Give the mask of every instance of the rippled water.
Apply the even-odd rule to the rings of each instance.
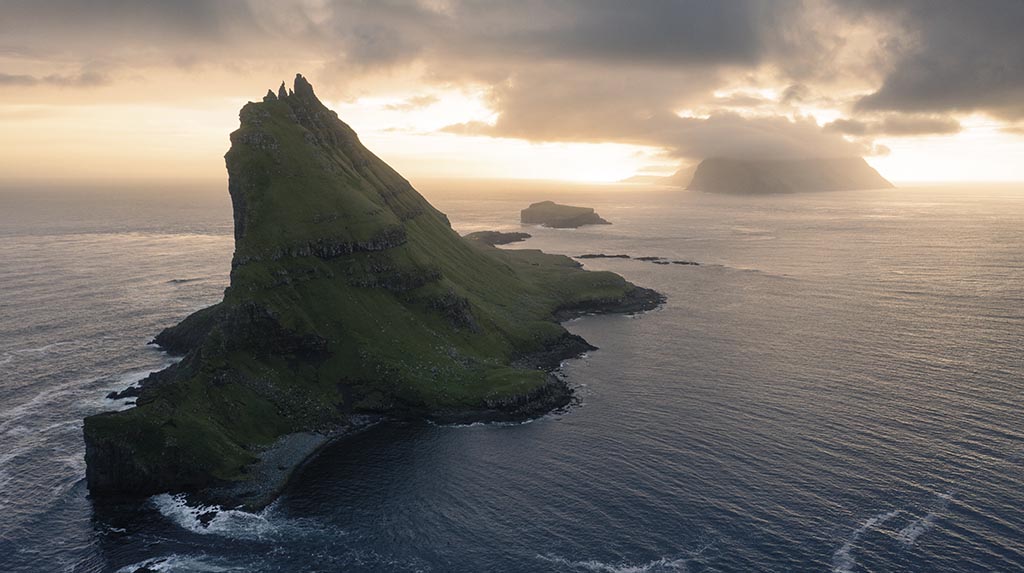
[[[258,515],[226,510],[204,526],[198,509],[169,494],[141,504],[93,504],[84,487],[80,418],[91,413],[124,406],[103,398],[170,360],[144,343],[161,328],[220,298],[231,256],[230,212],[218,189],[211,199],[36,198],[0,193],[0,571],[131,571],[144,564],[162,571],[468,571],[635,572],[686,571],[1024,571],[1024,412],[1024,189],[1015,186],[906,187],[895,191],[743,198],[670,191],[580,193],[569,190],[484,194],[427,193],[461,231],[519,228],[517,211],[534,199],[552,198],[594,206],[614,225],[572,230],[527,229],[536,236],[520,246],[570,254],[598,252],[697,260],[699,268],[610,259],[587,260],[587,267],[612,270],[670,297],[663,309],[638,317],[585,317],[568,326],[602,349],[563,367],[581,399],[579,407],[525,424],[442,427],[425,424],[381,426],[328,449],[302,472],[279,501]]]

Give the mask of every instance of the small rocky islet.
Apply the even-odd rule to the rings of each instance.
[[[499,231],[487,230],[469,233],[463,236],[463,238],[471,241],[475,241],[492,246],[508,244],[524,241],[532,237],[529,233],[521,232],[505,232]]]
[[[599,216],[593,208],[558,204],[552,201],[541,201],[530,205],[521,211],[521,222],[525,224],[534,224],[552,228],[576,228],[586,225],[607,225],[611,223]]]
[[[90,416],[84,422],[87,485],[93,497],[125,497],[184,491],[200,502],[255,509],[270,503],[293,471],[328,441],[384,419],[484,421],[526,419],[569,404],[572,390],[551,371],[563,360],[594,348],[559,322],[585,313],[646,311],[665,301],[660,293],[631,284],[615,273],[588,271],[570,257],[526,249],[502,250],[493,246],[508,237],[463,238],[407,181],[362,145],[354,131],[318,100],[310,83],[298,74],[292,90],[281,89],[243,107],[225,159],[233,211],[235,247],[228,287],[221,302],[195,313],[157,335],[154,343],[182,360],[150,376],[128,394],[137,399],[132,408]]]

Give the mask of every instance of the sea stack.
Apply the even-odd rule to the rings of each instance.
[[[210,501],[253,508],[268,504],[293,468],[328,438],[377,418],[428,418],[440,420],[507,420],[534,416],[567,404],[571,394],[566,384],[548,372],[563,360],[593,347],[560,326],[557,320],[590,311],[627,312],[654,308],[664,299],[656,293],[633,285],[611,272],[587,272],[571,259],[534,250],[509,251],[459,237],[444,215],[427,202],[407,181],[362,145],[354,131],[318,100],[311,85],[300,74],[290,92],[283,88],[243,107],[226,159],[234,222],[235,247],[229,285],[220,304],[199,311],[158,335],[154,342],[183,360],[144,381],[134,408],[88,417],[84,424],[88,486],[93,496],[147,495],[162,492],[192,492]]]

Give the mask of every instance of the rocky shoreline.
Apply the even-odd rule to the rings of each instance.
[[[572,258],[583,260],[592,259],[628,259],[662,265],[667,265],[671,264],[689,266],[700,266],[699,262],[684,260],[673,260],[657,256],[634,256],[623,254],[588,253],[576,256]]]
[[[350,424],[331,431],[319,432],[299,432],[282,436],[273,444],[256,453],[258,460],[247,468],[249,479],[213,487],[192,495],[200,504],[243,509],[249,511],[258,511],[273,502],[285,488],[293,475],[313,459],[326,446],[369,429],[383,420],[381,416],[352,416]]]
[[[578,335],[566,333],[539,350],[519,357],[512,363],[517,367],[547,371],[547,383],[526,395],[487,402],[483,407],[474,409],[433,411],[398,410],[380,415],[352,415],[348,424],[325,430],[298,432],[281,436],[276,442],[252,453],[259,459],[244,470],[248,479],[220,484],[188,494],[190,500],[198,504],[258,512],[278,498],[293,476],[328,446],[367,430],[381,423],[400,421],[425,420],[441,424],[459,424],[527,421],[570,406],[573,399],[573,392],[565,380],[554,374],[564,361],[598,349]],[[632,314],[653,310],[665,302],[665,296],[650,289],[638,287],[620,299],[592,301],[559,309],[552,316],[561,322],[587,315],[619,313]],[[139,386],[132,386],[133,394],[138,392]]]

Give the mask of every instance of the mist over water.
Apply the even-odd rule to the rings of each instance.
[[[567,230],[525,228],[534,238],[511,246],[569,254],[608,253],[699,261],[697,268],[618,259],[587,259],[586,268],[612,270],[669,296],[665,307],[645,315],[584,317],[568,327],[601,349],[564,365],[563,374],[577,390],[579,406],[522,425],[384,425],[329,448],[298,476],[280,500],[258,515],[224,510],[206,525],[184,500],[171,494],[123,504],[93,504],[85,489],[81,417],[125,405],[104,398],[170,361],[146,343],[158,330],[219,299],[227,280],[232,247],[230,211],[221,188],[182,202],[164,194],[97,200],[0,193],[0,571],[132,571],[143,565],[159,571],[518,571],[584,572],[741,571],[1008,571],[1024,569],[1024,412],[1024,189],[1012,186],[950,186],[762,197],[729,197],[665,189],[462,189],[423,184],[425,196],[449,216],[457,231],[520,230],[518,211],[542,198],[593,207],[614,225]]]

